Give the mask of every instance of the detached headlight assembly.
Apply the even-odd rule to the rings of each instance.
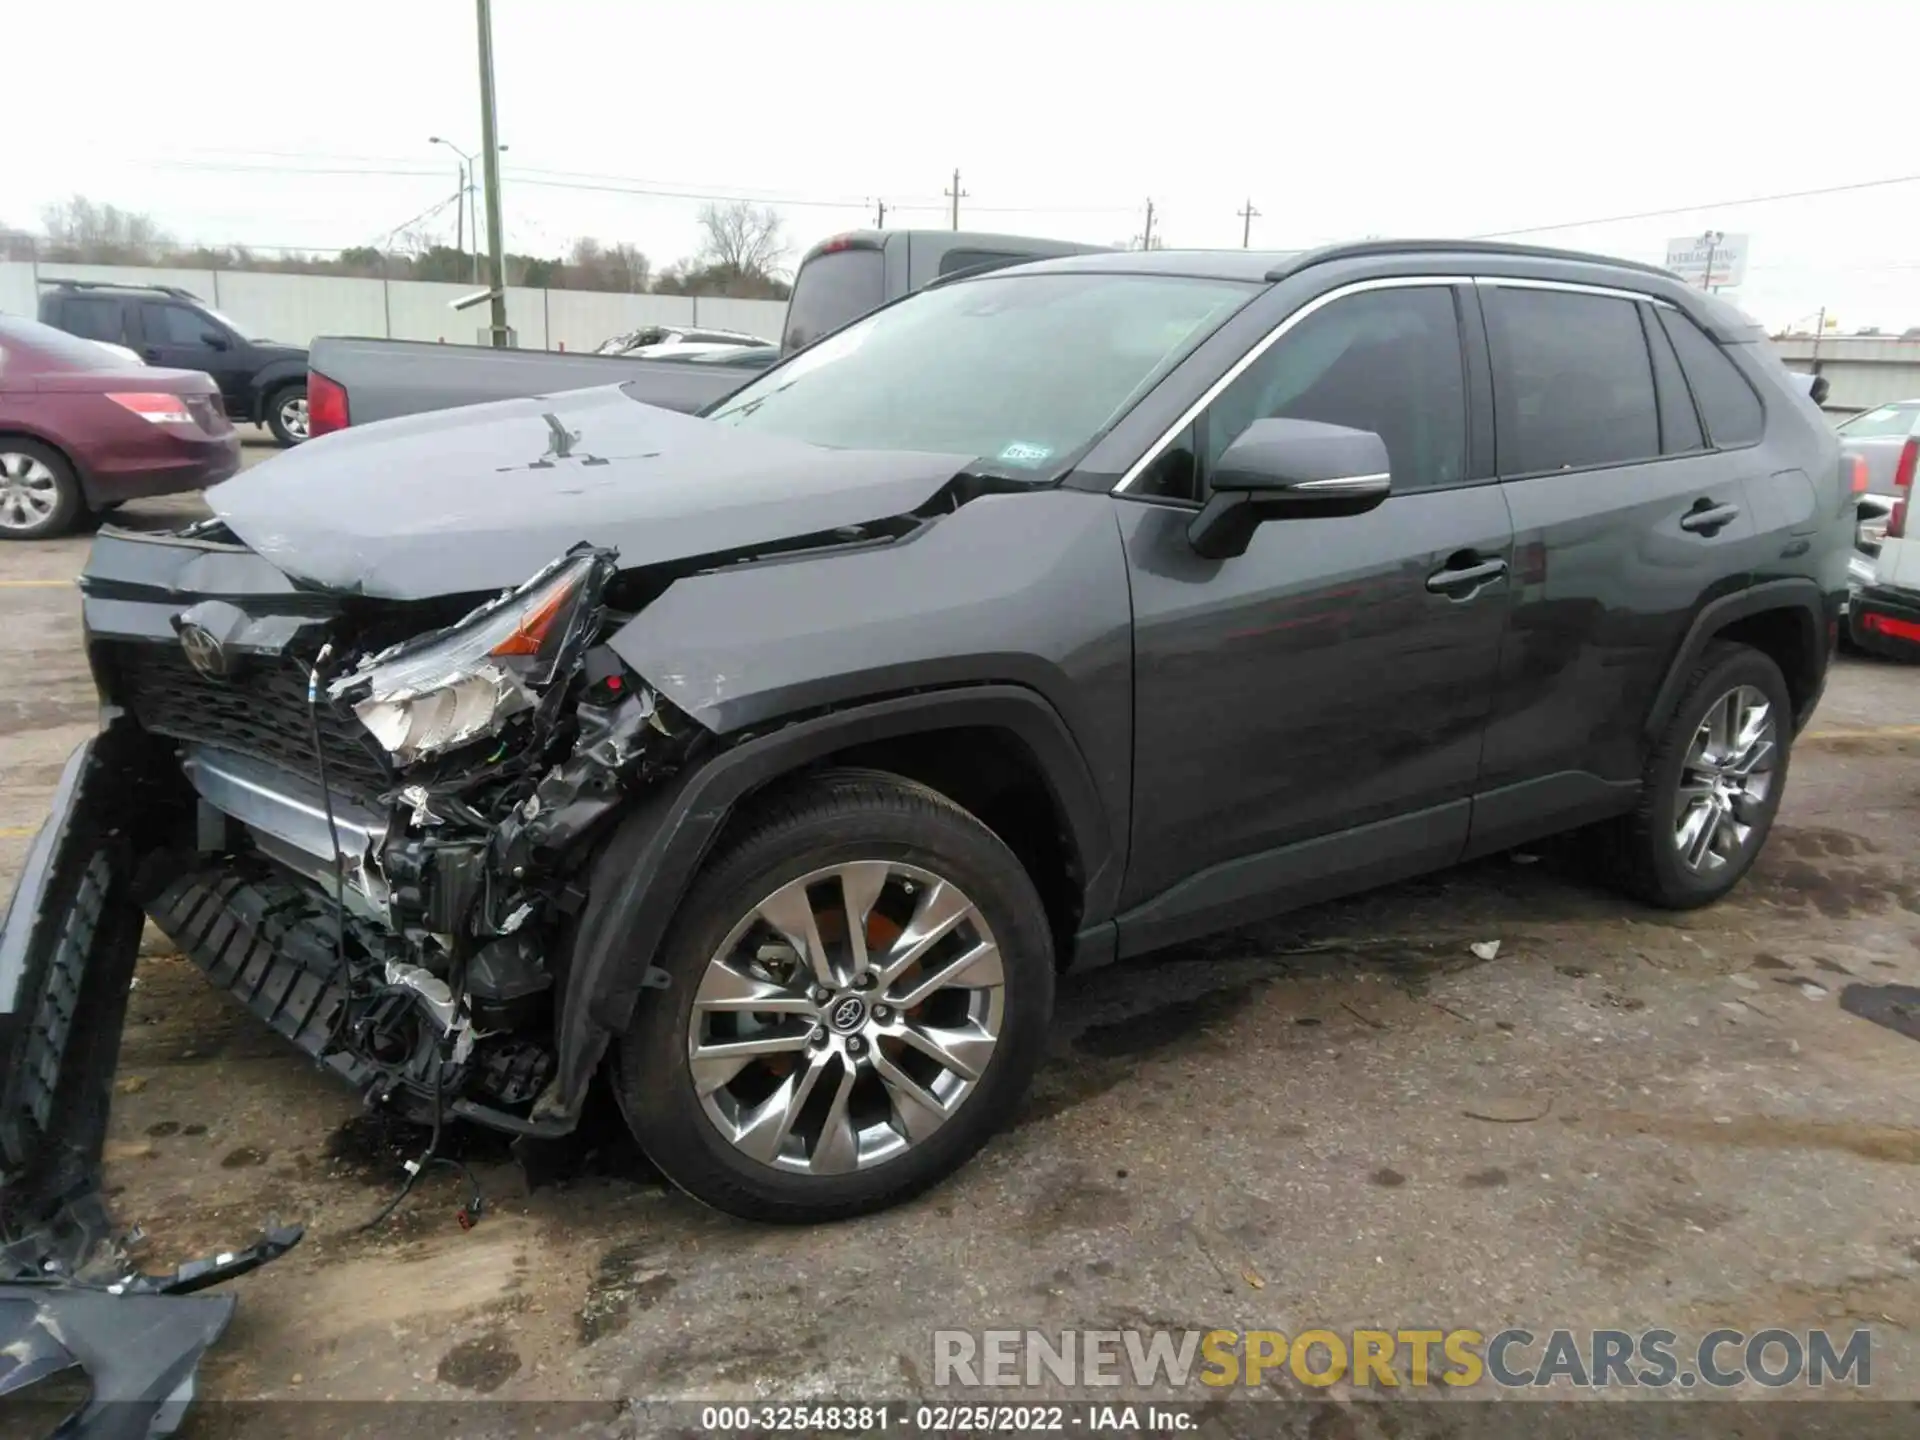
[[[553,680],[562,661],[577,650],[581,630],[595,619],[601,589],[613,568],[613,551],[579,550],[554,562],[522,586],[479,608],[449,628],[401,643],[373,656],[328,687],[333,700],[349,699],[358,718],[400,765],[447,752],[481,736],[497,733],[509,717],[534,707],[536,693]]]

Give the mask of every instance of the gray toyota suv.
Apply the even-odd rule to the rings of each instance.
[[[104,725],[71,760],[0,937],[6,1085],[0,1128],[16,1221],[52,1209],[33,1177],[96,1144],[142,910],[211,978],[378,1107],[535,1136],[565,1133],[604,1074],[646,1152],[687,1191],[734,1214],[786,1221],[844,1216],[900,1201],[956,1168],[1014,1113],[1041,1056],[1058,975],[1577,828],[1627,893],[1660,907],[1700,906],[1737,884],[1763,845],[1829,664],[1853,527],[1835,439],[1749,320],[1665,272],[1591,256],[1460,242],[1354,244],[1296,256],[1159,252],[1064,257],[939,283],[818,340],[697,418],[640,405],[617,386],[409,417],[314,440],[209,493],[216,519],[172,534],[102,532],[80,585]]]

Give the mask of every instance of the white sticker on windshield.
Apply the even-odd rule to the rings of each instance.
[[[1051,447],[1028,442],[1014,441],[1005,446],[999,455],[999,459],[1008,463],[1025,466],[1036,466],[1047,460],[1053,452]]]

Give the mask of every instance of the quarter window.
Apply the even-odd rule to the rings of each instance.
[[[1502,474],[1519,475],[1640,462],[1660,456],[1659,419],[1649,352],[1634,302],[1603,296],[1495,285],[1482,287],[1495,386],[1496,437]]]
[[[1307,419],[1374,432],[1385,441],[1395,492],[1460,482],[1466,469],[1466,400],[1459,325],[1451,286],[1433,285],[1370,290],[1334,301],[1302,320],[1230,385],[1206,412],[1202,450],[1209,469],[1242,431],[1262,417]]]
[[[1764,427],[1764,412],[1755,391],[1728,356],[1689,317],[1663,308],[1659,318],[1674,346],[1689,381],[1712,443],[1718,447],[1744,446],[1759,441]]]

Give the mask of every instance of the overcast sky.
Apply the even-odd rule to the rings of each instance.
[[[1249,197],[1255,246],[1284,249],[1367,235],[1479,235],[1694,205],[1687,213],[1545,230],[1524,238],[1659,261],[1668,239],[1711,228],[1751,234],[1749,281],[1733,298],[1776,327],[1827,306],[1845,328],[1920,326],[1920,182],[1748,206],[1717,203],[1916,173],[1911,4],[1845,0],[1822,7],[1713,0],[1294,4],[1056,0],[935,5],[834,0],[494,0],[498,103],[509,249],[557,255],[578,235],[636,242],[660,265],[695,248],[698,199],[630,193],[647,190],[762,199],[781,208],[793,248],[869,222],[875,198],[889,202],[888,225],[943,225],[951,170],[962,170],[962,225],[1115,243],[1139,234],[1149,196],[1168,245],[1237,246]],[[480,146],[472,0],[338,0],[274,8],[249,0],[198,0],[160,11],[76,3],[10,5],[3,21],[9,119],[0,130],[0,224],[38,229],[42,207],[74,193],[148,212],[180,240],[323,248],[375,243],[455,190],[454,157],[427,137]],[[452,208],[435,223],[451,241]]]

